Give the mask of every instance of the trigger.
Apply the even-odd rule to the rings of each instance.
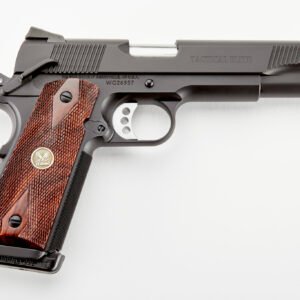
[[[137,138],[134,133],[133,131],[132,124],[132,120],[134,113],[138,106],[138,104],[136,103],[124,103],[120,105],[119,105],[115,111],[113,115],[113,125],[114,129],[118,135],[124,139],[129,140],[137,140]]]
[[[11,140],[0,148],[0,159],[4,159],[6,157],[10,150],[12,145],[12,138]]]
[[[7,143],[3,144],[0,149],[0,159],[4,159],[8,154],[11,150],[14,142],[15,140],[15,136],[14,134],[15,130],[13,130],[13,133],[12,133],[10,138]]]

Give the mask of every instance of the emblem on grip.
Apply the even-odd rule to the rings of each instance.
[[[43,170],[46,169],[50,168],[53,165],[54,161],[54,155],[52,151],[48,148],[44,147],[39,147],[32,153],[31,158],[31,162],[33,166],[37,169]]]

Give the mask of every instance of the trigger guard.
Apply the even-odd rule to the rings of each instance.
[[[5,111],[8,115],[11,121],[12,125],[12,131],[9,139],[6,143],[1,146],[0,151],[0,158],[3,159],[6,157],[11,150],[13,146],[14,142],[16,138],[17,132],[17,119],[16,114],[12,107],[8,104],[2,104],[1,102],[1,110]]]
[[[5,162],[12,151],[14,146],[17,141],[20,134],[25,125],[26,125],[27,121],[31,114],[36,102],[36,97],[26,97],[21,100],[17,97],[15,98],[11,97],[7,98],[4,95],[0,102],[1,109],[6,112],[9,116],[12,123],[12,130],[11,135],[9,139],[0,149],[0,157],[2,160],[0,170],[0,174],[2,171],[3,165],[5,165]]]

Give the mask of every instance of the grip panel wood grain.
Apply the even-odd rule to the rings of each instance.
[[[85,132],[84,123],[90,116],[99,93],[99,89],[96,85],[84,80],[74,79],[67,79],[49,83],[44,87],[33,112],[21,135],[0,179],[0,244],[14,246],[24,246],[44,250],[46,246],[57,214],[77,158],[81,147]],[[50,149],[54,157],[54,163],[49,168],[37,168],[32,162],[32,154],[38,148]],[[64,91],[69,91],[73,95],[71,102],[65,103],[60,100],[60,94]],[[22,221],[16,228],[12,227],[9,220],[13,215],[21,217]],[[50,159],[45,152],[37,158],[42,162]]]

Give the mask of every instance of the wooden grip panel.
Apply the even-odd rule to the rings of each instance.
[[[99,92],[98,86],[87,81],[76,79],[68,79],[48,83],[43,89],[30,118],[17,142],[16,146],[8,161],[0,180],[0,244],[15,246],[25,246],[43,250],[45,248],[73,168],[85,134],[84,121],[90,117]]]

